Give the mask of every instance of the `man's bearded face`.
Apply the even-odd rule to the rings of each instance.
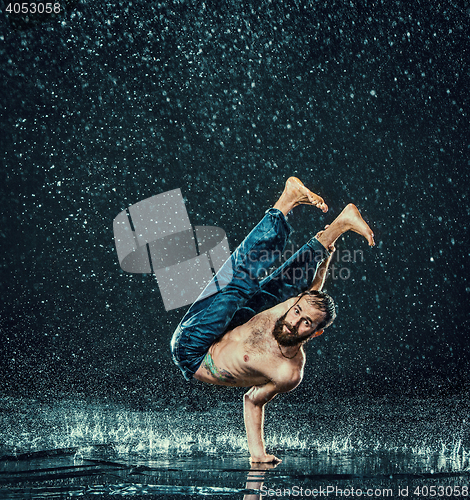
[[[308,339],[312,334],[311,332],[303,336],[299,336],[298,329],[293,326],[288,324],[285,320],[287,312],[277,320],[274,327],[273,331],[273,335],[279,345],[287,347],[288,346],[294,346],[299,344]],[[290,333],[283,327],[286,326],[290,331]]]

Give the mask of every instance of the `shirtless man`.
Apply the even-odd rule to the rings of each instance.
[[[171,344],[173,359],[188,380],[192,377],[206,383],[229,386],[252,387],[244,396],[244,417],[251,462],[280,462],[275,456],[266,453],[263,434],[264,405],[278,394],[292,391],[302,380],[306,356],[303,347],[305,342],[322,334],[335,318],[334,302],[329,295],[321,291],[335,242],[340,235],[351,230],[365,237],[370,246],[374,245],[373,233],[354,205],[349,204],[334,221],[267,277],[260,279],[281,255],[291,230],[285,216],[299,204],[313,205],[325,212],[329,209],[323,199],[306,188],[298,178],[290,177],[280,198],[221,268],[210,284],[188,311],[174,333]]]

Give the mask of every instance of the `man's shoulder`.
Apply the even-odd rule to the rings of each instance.
[[[279,390],[279,392],[288,392],[292,390],[299,385],[302,380],[303,376],[303,363],[300,365],[296,363],[287,362],[287,359],[286,362],[280,362],[276,367],[275,373],[271,378],[272,381],[276,386]]]

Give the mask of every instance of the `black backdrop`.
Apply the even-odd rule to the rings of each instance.
[[[454,393],[468,388],[469,326],[467,310],[470,287],[468,282],[469,38],[470,9],[463,2],[444,0],[438,2],[418,1],[165,2],[62,2],[60,13],[39,16],[9,15],[3,2],[0,24],[0,93],[2,296],[0,315],[0,377],[3,392],[32,395],[71,394],[178,400],[193,392],[231,398],[233,393],[186,383],[170,359],[168,339],[185,310],[165,312],[155,279],[150,275],[130,275],[120,269],[113,241],[112,220],[123,208],[155,194],[181,188],[192,224],[222,226],[233,249],[279,195],[286,177],[294,173],[331,205],[327,216],[303,206],[291,216],[293,246],[299,246],[351,201],[357,204],[375,232],[377,244],[372,250],[356,235],[345,235],[337,248],[362,251],[363,259],[355,263],[338,263],[347,279],[330,279],[327,288],[338,304],[339,316],[333,327],[309,345],[307,375],[300,394],[313,397],[352,393],[391,394]]]

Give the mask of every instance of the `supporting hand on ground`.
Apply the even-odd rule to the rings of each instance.
[[[251,457],[250,460],[251,463],[279,463],[283,460],[277,458],[273,455],[265,454],[264,457]]]

